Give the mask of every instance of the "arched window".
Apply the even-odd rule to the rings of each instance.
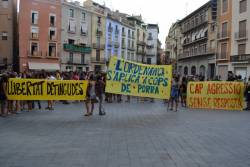
[[[184,69],[184,75],[188,75],[188,68],[187,65]]]
[[[192,66],[191,71],[191,75],[196,75],[196,67],[194,66]]]

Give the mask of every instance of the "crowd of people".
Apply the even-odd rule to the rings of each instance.
[[[36,105],[40,111],[42,108],[40,100],[9,100],[7,97],[7,83],[9,78],[37,79],[56,80],[90,80],[87,89],[87,98],[84,102],[86,107],[86,112],[85,116],[92,116],[95,102],[99,104],[99,115],[105,115],[103,104],[105,88],[105,75],[101,73],[87,72],[58,72],[60,71],[52,72],[47,72],[42,70],[38,72],[32,72],[24,71],[23,73],[9,72],[5,72],[0,74],[0,107],[1,105],[0,116],[2,117],[6,117],[9,115],[13,115],[18,114],[25,111],[29,112],[36,109]],[[54,110],[54,104],[60,102],[64,104],[69,104],[72,103],[66,100],[56,101],[48,100],[45,109],[52,111]],[[77,102],[79,103],[81,101],[74,101],[74,103]]]
[[[18,100],[8,100],[7,95],[7,83],[9,78],[23,78],[36,79],[59,80],[89,80],[87,90],[87,99],[83,101],[85,102],[86,111],[85,116],[89,116],[93,115],[95,103],[98,103],[98,107],[99,115],[103,116],[107,113],[105,113],[103,104],[104,102],[111,103],[116,102],[120,103],[124,100],[126,102],[130,102],[130,96],[114,95],[116,94],[105,93],[105,86],[106,82],[104,73],[86,72],[61,72],[57,71],[53,73],[42,70],[39,72],[30,72],[26,71],[22,73],[11,72],[1,73],[0,76],[0,101],[1,109],[0,116],[5,117],[9,115],[18,114],[24,111],[30,112],[38,107],[39,110],[43,109],[39,100],[26,101]],[[172,80],[170,98],[167,102],[168,109],[173,110],[177,112],[178,108],[179,102],[180,101],[182,107],[186,107],[187,89],[188,82],[193,81],[204,81],[205,77],[199,76],[185,76],[181,78],[177,75],[175,75]],[[56,101],[48,100],[45,109],[52,111],[54,110],[54,104],[59,102],[64,104],[68,104],[73,103],[66,100]],[[246,110],[250,110],[250,86],[249,82],[245,82],[245,94],[247,105]],[[228,75],[228,81],[243,81],[240,76]],[[154,102],[154,99],[148,98],[137,98],[137,100],[147,101]],[[216,77],[214,81],[220,81],[220,77]],[[81,101],[74,101],[74,103],[79,102]]]

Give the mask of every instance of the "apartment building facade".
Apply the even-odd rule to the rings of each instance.
[[[230,62],[231,51],[232,35],[231,37],[232,31],[232,1],[235,1],[233,0],[218,0],[218,13],[217,28],[218,32],[217,39],[217,61],[216,59],[217,68],[216,72],[217,76],[219,76],[221,80],[227,80],[227,74],[230,69],[229,70]]]
[[[105,46],[106,24],[106,20],[109,9],[104,6],[94,2],[91,0],[86,0],[84,3],[84,7],[89,10],[92,14],[91,15],[91,41],[92,45],[91,60],[91,71],[105,71],[106,67],[105,56]]]
[[[147,37],[146,54],[145,61],[147,64],[159,64],[160,62],[160,52],[158,55],[159,47],[161,47],[158,43],[159,26],[156,24],[148,24],[147,27]],[[158,63],[157,62],[158,59]]]
[[[0,1],[0,23],[1,21],[0,28],[0,70],[13,69],[13,68],[18,65],[15,63],[16,51],[15,53],[16,48],[15,43],[16,45],[16,38],[15,33],[17,25],[17,1],[15,0],[6,0],[4,1]]]
[[[181,40],[182,44],[182,49],[178,53],[178,70],[181,76],[188,75],[193,75],[193,76],[197,75],[202,76],[206,79],[209,78],[213,78],[215,74],[215,50],[216,46],[215,42],[216,38],[216,34],[215,21],[212,17],[212,13],[211,2],[208,2],[192,13],[180,21],[181,31],[183,36]]]
[[[111,13],[109,13],[107,17],[106,24],[106,41],[105,54],[105,58],[106,62],[110,62],[109,61],[111,57],[112,56],[116,56],[119,58],[121,58],[121,52],[122,30],[122,26],[120,20],[120,18],[115,15]]]
[[[142,63],[146,63],[146,48],[147,36],[146,38],[147,32],[147,26],[143,23],[142,18],[141,16],[129,16],[131,17],[127,17],[129,21],[135,24],[135,32],[134,34],[130,34],[132,35],[132,39],[135,39],[136,41],[136,45],[135,43],[136,49],[136,55],[130,55],[131,60],[136,61]]]
[[[250,0],[233,0],[232,3],[233,8],[232,9],[232,33],[231,37],[232,41],[231,52],[229,71],[232,71],[234,74],[242,76],[242,79],[247,78],[250,76],[250,42],[249,43],[250,35]]]
[[[60,61],[61,39],[61,0],[45,0],[41,1],[33,0],[20,1],[19,24],[19,55],[20,71],[31,70],[42,70],[40,69],[49,70],[60,70]]]
[[[69,2],[65,0],[62,3],[62,20],[61,45],[61,71],[89,71],[91,64],[91,29],[91,12],[85,8],[78,2]]]

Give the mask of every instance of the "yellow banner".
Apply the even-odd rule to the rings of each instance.
[[[221,81],[217,82],[190,82],[188,83],[187,96],[187,105],[191,108],[211,109],[230,110],[243,110],[244,83],[240,82],[224,82]]]
[[[88,82],[86,81],[64,80],[52,80],[30,79],[18,79],[14,78],[16,79],[9,79],[9,81],[7,85],[7,96],[9,100],[84,100],[86,97],[86,93]]]
[[[171,86],[172,72],[172,66],[160,65],[146,65],[133,62],[124,60],[113,56],[110,60],[109,67],[107,73],[106,92],[110,93],[137,96],[154,98],[165,99],[169,99],[170,95]]]

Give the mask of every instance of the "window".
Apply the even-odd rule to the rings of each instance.
[[[85,54],[81,54],[81,64],[85,64]]]
[[[132,41],[132,49],[134,49],[134,41]]]
[[[123,48],[127,47],[125,45],[125,40],[126,39],[122,38],[122,48]]]
[[[118,56],[118,49],[114,49],[114,55],[117,56]]]
[[[100,24],[101,24],[101,17],[97,17],[97,23]]]
[[[243,13],[247,11],[247,0],[242,0],[238,3],[240,3],[239,6],[239,13]]]
[[[55,25],[56,20],[56,16],[54,15],[50,15],[50,26],[54,27]]]
[[[74,40],[70,39],[68,39],[68,44],[74,44]]]
[[[125,51],[122,51],[121,54],[121,58],[124,59],[125,57]]]
[[[49,43],[49,52],[48,56],[51,57],[56,57],[56,43]]]
[[[100,50],[98,48],[96,51],[96,61],[100,61]]]
[[[69,62],[67,63],[73,63],[73,53],[69,53]]]
[[[131,32],[132,31],[128,30],[128,35],[129,39],[131,36]]]
[[[8,4],[9,6],[8,1],[9,0],[2,0],[2,4],[3,8],[8,8]]]
[[[38,23],[38,12],[34,11],[32,11],[32,12],[31,16],[32,14],[31,18],[32,20],[31,19],[32,23],[32,24],[37,25]]]
[[[69,17],[74,18],[74,10],[73,9],[69,9]]]
[[[108,49],[108,59],[110,59],[110,58],[112,55],[111,56],[112,52],[111,54],[111,49]]]
[[[85,21],[86,17],[86,15],[83,11],[82,13],[82,21]]]
[[[221,52],[220,59],[226,59],[227,57],[227,43],[222,43],[221,46]]]
[[[246,44],[239,44],[238,47],[238,55],[244,55],[246,52]]]
[[[228,36],[227,31],[227,22],[226,22],[222,24],[222,33],[221,37],[224,38]]]
[[[247,24],[246,20],[242,20],[244,21],[240,21],[239,24],[239,38],[243,38],[246,37],[246,24]]]
[[[134,38],[134,31],[132,31],[132,38]]]
[[[228,0],[222,0],[222,13],[226,13],[228,10]]]
[[[39,37],[39,28],[37,27],[31,27],[31,38],[34,39],[38,39]]]
[[[69,20],[68,32],[69,31],[71,33],[75,33],[76,31],[76,22],[73,20]]]
[[[149,33],[148,40],[152,40],[153,38],[152,37],[152,33]]]
[[[49,40],[54,40],[52,41],[56,40],[56,29],[54,28],[50,28],[49,31]]]
[[[84,23],[82,23],[81,26],[81,35],[87,35],[87,25]]]
[[[8,33],[4,31],[2,33],[2,40],[8,40]]]
[[[36,42],[31,42],[31,45],[30,50],[31,48],[30,52],[31,56],[38,56],[38,43]]]
[[[147,64],[151,64],[151,58],[147,58]]]

